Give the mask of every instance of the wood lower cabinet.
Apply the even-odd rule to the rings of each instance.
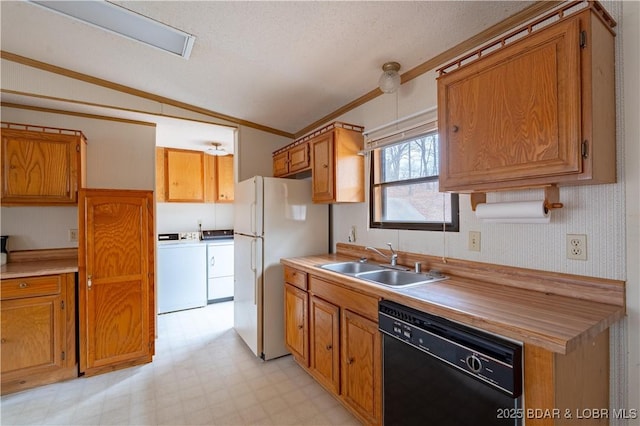
[[[352,407],[369,423],[378,423],[382,416],[382,406],[380,396],[382,392],[381,373],[381,361],[382,357],[380,333],[378,329],[378,324],[348,310],[343,310],[342,320],[342,395],[346,402]]]
[[[80,371],[88,376],[134,365],[151,362],[154,353],[155,325],[153,192],[149,191],[84,189],[80,191],[79,218],[80,231],[79,246],[79,315]]]
[[[310,307],[310,372],[324,387],[337,394],[340,394],[340,331],[339,327],[340,323],[340,308],[315,296],[311,296]]]
[[[318,381],[321,385],[335,396],[357,417],[365,424],[382,424],[382,400],[381,337],[377,325],[377,315],[378,297],[356,292],[345,287],[285,266],[285,327],[288,347],[294,355],[294,359]],[[303,313],[305,300],[308,300],[308,331],[305,343],[299,344],[300,330],[305,330],[304,321],[300,317]],[[299,348],[308,345],[309,356],[308,360],[298,355]]]
[[[609,334],[606,330],[595,337],[586,341],[569,353],[563,355],[529,344],[524,344],[524,387],[525,409],[536,409],[526,419],[526,426],[603,425],[608,425],[611,419],[633,415],[628,410],[615,413],[609,408]],[[546,413],[556,413],[555,416],[542,416]]]
[[[2,291],[0,304],[1,324],[1,384],[2,395],[71,378],[77,377],[75,318],[75,273],[1,280]]]
[[[285,283],[285,340],[286,345],[299,364],[309,367],[309,351],[308,296],[307,292],[296,287],[288,283]]]
[[[616,23],[601,9],[592,7],[564,18],[458,68],[457,62],[444,67],[438,80],[438,122],[440,141],[440,191],[466,192],[515,188],[556,184],[578,184],[611,183],[616,181],[614,58],[614,34],[611,28]]]
[[[1,139],[2,160],[0,200],[3,205],[73,205],[77,203],[77,190],[85,185],[85,176],[86,140],[81,131],[2,123],[0,131]]]

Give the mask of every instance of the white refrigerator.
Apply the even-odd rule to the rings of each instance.
[[[276,358],[290,353],[285,347],[284,326],[284,276],[280,258],[328,253],[329,222],[327,205],[311,204],[311,182],[307,180],[297,180],[257,176],[241,182],[235,187],[234,220],[234,328],[256,356],[266,360]]]

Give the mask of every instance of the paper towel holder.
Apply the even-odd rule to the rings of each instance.
[[[557,185],[553,184],[544,187],[545,198],[544,202],[544,206],[546,210],[551,210],[561,208],[564,206],[559,200],[559,189]],[[472,211],[476,211],[477,204],[486,203],[486,192],[472,192],[470,196]]]

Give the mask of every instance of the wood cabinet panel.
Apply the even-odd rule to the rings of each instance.
[[[284,266],[284,272],[285,282],[292,285],[297,287],[303,290],[307,290],[308,285],[307,284],[307,273],[290,267]]]
[[[10,279],[2,280],[1,285],[1,292],[0,296],[2,300],[49,295],[60,294],[62,289],[62,277],[59,275],[50,275],[52,276],[31,277],[16,279]]]
[[[289,150],[289,154],[288,173],[294,173],[299,172],[306,169],[310,167],[310,149],[308,143],[304,143],[293,147]]]
[[[154,350],[154,289],[153,226],[152,193],[148,191],[106,190],[84,190],[80,192],[81,207],[80,212],[79,272],[80,362],[80,370],[89,375],[151,361]]]
[[[311,296],[310,301],[310,371],[315,378],[328,389],[338,394],[340,390],[340,354],[339,350],[340,340],[340,332],[339,328],[340,314],[340,308],[315,296]]]
[[[75,274],[62,274],[60,275],[7,280],[2,280],[2,300],[0,304],[2,357],[1,362],[2,394],[11,393],[77,376],[75,349]],[[10,291],[20,283],[29,283],[28,288],[19,288],[14,292]],[[9,289],[9,294],[5,293],[4,289]]]
[[[156,164],[155,171],[156,187],[155,196],[157,202],[166,202],[165,176],[165,148],[159,146],[156,150]]]
[[[615,181],[615,116],[613,70],[613,35],[589,9],[544,28],[449,73],[443,73],[438,79],[438,121],[440,140],[440,191],[466,192],[557,184],[586,183],[609,183]],[[595,59],[601,78],[592,79],[592,65]],[[609,106],[609,112],[599,108],[601,103]],[[599,100],[593,103],[592,91]]]
[[[348,310],[343,310],[341,335],[342,341],[342,398],[371,424],[380,424],[382,416],[382,402],[381,337],[376,323]]]
[[[227,155],[225,156],[220,156],[216,157],[217,165],[217,202],[234,202],[234,155]]]
[[[285,151],[280,153],[273,156],[273,173],[274,177],[281,177],[287,175],[289,172],[288,161],[289,163],[289,151]]]
[[[285,287],[285,342],[288,348],[299,363],[305,366],[309,366],[309,357],[308,350],[309,344],[308,303],[308,294],[304,291],[287,283],[286,282]]]
[[[331,202],[335,197],[335,174],[334,169],[335,165],[334,158],[334,141],[333,134],[327,134],[313,140],[312,145],[313,153],[312,178],[313,202]]]
[[[204,202],[204,152],[175,149],[173,148],[164,148],[164,154],[165,192],[165,200],[172,202]]]
[[[0,197],[3,205],[54,205],[75,204],[77,200],[77,190],[85,184],[84,170],[85,140],[81,132],[44,128],[40,131],[24,130],[9,128],[0,129],[2,141],[2,186]],[[67,133],[49,133],[54,130]]]

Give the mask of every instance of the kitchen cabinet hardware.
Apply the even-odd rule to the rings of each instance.
[[[22,282],[19,284],[19,288],[23,289],[28,287],[28,283],[24,282]]]
[[[87,287],[90,291],[92,288],[92,275],[88,275],[87,280]]]

